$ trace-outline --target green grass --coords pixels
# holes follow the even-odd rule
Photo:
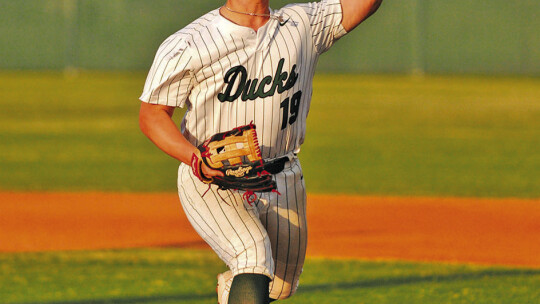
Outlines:
[[[342,193],[372,195],[477,196],[482,197],[540,197],[540,79],[472,77],[437,77],[318,75],[315,81],[315,90],[308,122],[307,138],[300,155],[305,172],[308,189],[311,193]],[[144,82],[145,73],[84,73],[72,78],[59,73],[4,72],[0,76],[0,189],[27,191],[176,191],[176,162],[155,148],[138,130],[138,98]],[[179,121],[181,112],[174,117]]]
[[[350,192],[343,181],[352,181],[356,193],[368,194],[509,197],[540,197],[540,79],[467,78],[451,77],[433,77],[418,79],[408,77],[327,76],[317,78],[314,101],[308,122],[308,137],[305,145],[306,175],[310,178],[321,175],[332,176],[337,173],[341,178],[316,178],[309,184],[319,192],[323,189],[337,189],[344,192]],[[335,159],[325,160],[328,155],[334,155]]]
[[[215,275],[224,269],[223,264],[209,251],[166,249],[139,249],[133,250],[41,253],[0,254],[0,297],[3,303],[143,303],[216,303]],[[528,269],[463,265],[397,262],[372,262],[349,260],[308,259],[301,280],[301,284],[297,294],[283,303],[398,303],[402,304],[433,303],[473,303],[477,304],[518,303],[535,303],[540,297],[540,270]]]

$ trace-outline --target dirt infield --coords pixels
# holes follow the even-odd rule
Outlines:
[[[309,195],[308,201],[309,244],[308,255],[313,256],[430,261],[462,262],[540,267],[540,200],[493,199],[415,198],[395,198]],[[182,211],[176,194],[58,193],[0,193],[0,252],[42,251],[162,246],[172,246],[194,248],[208,248],[191,227]]]

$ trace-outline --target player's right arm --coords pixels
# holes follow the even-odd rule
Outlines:
[[[142,102],[139,114],[139,123],[141,131],[159,148],[167,154],[180,161],[190,165],[192,156],[196,149],[181,133],[172,119],[175,107]],[[224,176],[220,171],[212,170],[207,167],[203,164],[202,166],[203,174],[208,177],[219,176]]]
[[[184,106],[192,88],[192,70],[194,69],[192,53],[189,48],[184,36],[175,34],[165,40],[158,50],[147,78],[143,92],[140,99],[142,101],[139,114],[139,124],[142,132],[158,147],[166,153],[176,159],[189,165],[196,148],[182,134],[172,119],[175,108]],[[210,170],[203,164],[202,168],[204,176],[211,177],[223,174],[219,171]]]
[[[188,142],[178,129],[172,119],[175,107],[162,105],[151,104],[142,101],[139,114],[139,125],[142,132],[159,148],[169,155],[178,160],[187,164],[189,164],[192,156],[196,148]]]

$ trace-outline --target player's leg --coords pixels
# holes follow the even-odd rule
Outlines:
[[[282,195],[269,194],[262,197],[269,197],[269,205],[259,213],[262,222],[265,227],[270,238],[275,266],[274,279],[270,284],[270,299],[284,299],[295,293],[297,288],[305,257],[307,243],[306,198],[305,187],[301,167],[297,158],[286,164],[285,170],[275,176],[279,191]]]
[[[242,303],[246,298],[256,301],[253,303],[267,303],[269,296],[269,284],[270,280],[266,275],[252,274],[241,274],[233,277],[232,273],[230,270],[218,275],[217,293],[218,295],[218,304],[227,304]]]
[[[269,237],[259,219],[259,214],[255,204],[251,206],[243,200],[240,194],[235,191],[222,191],[213,186],[209,189],[207,185],[201,182],[194,176],[188,166],[182,164],[179,169],[179,178],[178,183],[180,199],[186,215],[193,227],[227,265],[230,269],[230,273],[224,273],[222,295],[219,300],[221,304],[226,304],[227,296],[232,285],[233,277],[245,273],[251,273],[263,275],[269,278],[273,278],[273,263]]]
[[[240,274],[234,277],[230,291],[228,302],[230,304],[267,304],[269,300],[269,286],[270,278],[264,275],[245,273],[244,274]]]

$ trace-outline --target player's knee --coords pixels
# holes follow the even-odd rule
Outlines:
[[[279,278],[277,283],[275,281],[270,291],[270,298],[276,300],[283,300],[293,296],[297,289],[297,283],[292,284],[288,282],[285,282],[279,283]]]
[[[276,300],[282,300],[286,299],[290,297],[294,294],[292,291],[285,291],[283,292],[273,296],[271,295],[270,294],[270,299],[275,301]]]
[[[264,236],[262,237],[254,237],[246,241],[244,241],[242,250],[238,251],[237,254],[236,260],[234,264],[239,265],[243,265],[246,269],[250,269],[256,267],[256,272],[260,272],[260,269],[271,269],[273,262],[267,250],[270,250],[271,246],[268,236]],[[269,270],[262,272],[266,274]],[[239,268],[239,272],[242,272]]]

